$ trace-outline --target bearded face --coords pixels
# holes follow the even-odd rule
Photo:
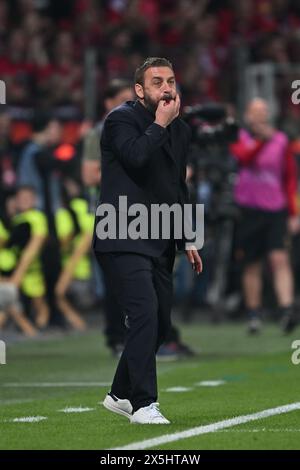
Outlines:
[[[171,99],[175,99],[176,95],[176,82],[173,70],[168,67],[151,67],[145,71],[144,78],[144,85],[136,84],[135,88],[137,95],[146,108],[153,114],[155,114],[159,101],[164,100],[170,101]]]
[[[144,104],[147,109],[153,114],[155,114],[160,100],[170,101],[176,97],[172,95],[172,94],[168,92],[164,93],[162,97],[158,99],[154,99],[151,95],[144,91]]]

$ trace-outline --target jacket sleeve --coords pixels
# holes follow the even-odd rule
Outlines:
[[[124,166],[130,168],[140,168],[145,166],[158,149],[167,141],[168,137],[167,130],[154,122],[141,134],[134,121],[131,116],[120,112],[116,112],[110,114],[107,118],[104,125],[104,130],[101,141],[101,146],[110,145],[117,155]]]

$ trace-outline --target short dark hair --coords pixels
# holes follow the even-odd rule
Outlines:
[[[147,69],[151,68],[152,67],[168,67],[172,70],[173,70],[173,66],[171,62],[168,59],[164,58],[154,57],[150,57],[145,60],[143,64],[142,64],[136,69],[134,79],[136,84],[137,83],[138,83],[142,85],[144,84],[144,75]]]
[[[121,92],[126,89],[132,88],[132,84],[129,80],[117,78],[110,80],[104,92],[104,99],[107,99],[114,98]]]
[[[38,133],[44,131],[47,127],[52,118],[51,112],[50,111],[40,110],[34,110],[33,117],[31,122],[32,128],[33,133]]]

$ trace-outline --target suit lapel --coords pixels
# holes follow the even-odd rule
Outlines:
[[[138,101],[140,100],[136,100],[133,105],[139,116],[139,120],[140,118],[142,122],[140,124],[142,123],[142,125],[149,126],[154,120],[154,116]]]

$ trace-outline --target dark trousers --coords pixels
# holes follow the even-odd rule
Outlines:
[[[104,310],[105,324],[106,324],[104,332],[106,339],[107,346],[113,350],[115,346],[121,346],[124,344],[126,333],[126,329],[124,323],[124,319],[122,319],[122,314],[119,306],[115,299],[114,293],[113,292],[109,285],[107,285],[107,276],[104,276],[105,299],[104,300]]]
[[[159,347],[165,340],[169,332],[171,325],[172,287],[172,272],[174,261],[174,254],[171,250],[163,256],[156,258],[139,254],[118,252],[102,253],[96,252],[97,259],[103,270],[106,277],[106,282],[114,294],[125,320],[127,331],[125,347],[117,367],[111,388],[111,392],[119,398],[128,398],[132,403],[133,411],[157,401],[156,353]]]

